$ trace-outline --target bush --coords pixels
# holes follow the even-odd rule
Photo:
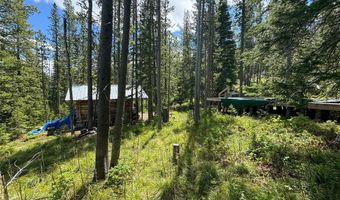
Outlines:
[[[59,175],[54,179],[52,183],[51,194],[51,198],[52,200],[67,199],[67,194],[72,184],[71,177],[64,174],[60,174],[62,175]]]
[[[124,188],[127,182],[128,182],[131,180],[131,176],[132,172],[131,168],[128,164],[120,162],[116,167],[110,169],[108,173],[108,178],[106,182],[107,185],[113,187],[114,192],[120,194]]]

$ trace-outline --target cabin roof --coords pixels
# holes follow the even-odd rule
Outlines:
[[[80,85],[76,86],[73,86],[72,88],[73,96],[73,100],[76,101],[85,101],[88,99],[87,96],[87,85]],[[110,98],[112,100],[114,100],[118,98],[118,85],[111,85],[111,89]],[[135,88],[131,89],[131,86],[127,85],[126,88],[126,98],[131,98],[131,93],[133,92],[135,98]],[[138,86],[138,97],[140,98],[147,99],[148,97],[144,90],[141,90],[141,86]],[[96,88],[93,88],[93,97],[92,95],[93,100],[97,99],[97,92]],[[68,88],[68,90],[65,99],[67,101],[71,100],[70,99],[70,92]]]

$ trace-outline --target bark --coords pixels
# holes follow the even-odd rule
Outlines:
[[[55,38],[56,36],[55,45],[55,63],[56,83],[56,94],[55,115],[56,113],[58,117],[60,114],[60,75],[59,58],[59,52],[58,35],[58,30],[55,30]]]
[[[194,120],[196,125],[200,123],[200,78],[201,58],[201,53],[202,48],[201,44],[202,34],[201,35],[202,29],[202,1],[200,0],[198,0],[198,9],[197,24],[197,28],[196,32],[197,36],[197,50],[196,55],[195,74],[195,93],[194,112]]]
[[[47,98],[46,85],[44,71],[44,65],[45,53],[45,49],[41,47],[41,68],[42,84],[42,88],[43,96],[44,106],[45,112],[48,108],[47,101],[46,102]],[[45,115],[45,119],[47,122],[48,118],[48,113],[46,112]]]
[[[134,35],[135,53],[135,84],[135,92],[136,110],[137,115],[139,115],[139,105],[138,88],[139,83],[138,78],[139,80],[138,71],[138,34],[137,36],[138,30],[138,9],[137,11],[138,5],[137,0],[133,0],[135,1],[134,7],[135,5],[134,12],[134,18],[135,28]]]
[[[98,73],[98,90],[99,94],[98,105],[98,132],[96,138],[96,151],[95,174],[95,180],[101,180],[105,179],[106,174],[108,170],[108,137],[110,121],[109,114],[110,93],[111,65],[112,36],[113,1],[114,0],[103,0],[102,3],[101,32],[100,30],[99,56],[98,65],[99,72]]]
[[[93,94],[92,87],[92,45],[93,41],[92,36],[92,0],[88,0],[88,17],[87,22],[88,28],[87,32],[88,36],[87,41],[87,68],[88,96],[88,119],[87,117],[88,128],[90,131],[93,127],[93,101],[92,96]]]
[[[115,167],[118,163],[119,158],[120,154],[120,150],[122,131],[123,124],[124,104],[125,99],[126,79],[127,70],[129,43],[130,22],[131,4],[131,0],[124,0],[124,14],[123,29],[122,52],[120,62],[119,73],[118,92],[117,109],[115,123],[113,139],[112,144],[112,148],[111,167]]]
[[[158,116],[157,124],[157,128],[160,129],[162,128],[162,110],[161,112],[162,107],[161,98],[161,94],[160,90],[161,88],[160,84],[161,76],[161,13],[160,0],[157,0],[157,9],[156,7],[157,13],[157,42],[156,47],[157,45],[156,56],[157,74],[156,78],[157,80],[156,87],[157,85],[157,118]]]
[[[133,122],[133,118],[134,100],[134,86],[135,72],[134,74],[136,64],[135,60],[136,56],[136,44],[134,44],[132,50],[133,50],[132,55],[132,60],[131,77],[131,101],[132,105],[130,107],[129,116],[130,120],[130,124],[134,123]],[[136,0],[133,0],[133,7],[132,11],[133,13],[132,25],[134,29],[135,27],[135,19],[134,21],[135,16],[135,14],[134,16],[136,5],[135,7]],[[133,42],[135,39],[135,32],[133,32],[132,36]]]
[[[242,4],[241,19],[241,28],[240,49],[240,59],[241,57],[240,64],[239,78],[240,80],[240,94],[243,95],[243,83],[244,79],[243,68],[243,57],[244,47],[245,29],[245,0],[242,0]]]
[[[117,23],[116,38],[116,57],[116,62],[114,71],[115,71],[113,79],[115,84],[118,81],[119,77],[117,77],[117,73],[119,73],[118,71],[120,67],[119,65],[120,65],[121,47],[121,36],[120,32],[121,26],[121,0],[118,0],[117,11],[117,16],[118,20]]]
[[[207,60],[208,66],[207,64],[206,81],[206,97],[211,97],[212,83],[212,76],[213,58],[213,53],[214,35],[214,0],[209,0],[208,15],[209,24],[208,26],[209,30],[208,35],[208,55]]]
[[[167,22],[168,10],[167,3],[164,4],[165,16],[165,34],[164,38],[165,36],[164,42],[165,40],[165,46],[166,46],[168,51],[166,59],[167,61],[168,62],[164,65],[167,66],[165,71],[168,73],[165,82],[165,88],[167,95],[167,113],[164,113],[167,115],[167,119],[169,119],[170,113],[170,89],[171,85],[170,81],[171,73],[171,56],[170,58],[171,51],[171,47],[169,38],[167,32],[168,34],[167,26]]]
[[[69,108],[70,118],[71,133],[74,134],[74,122],[73,99],[72,82],[71,66],[70,61],[70,55],[68,45],[69,45],[68,42],[67,24],[67,20],[68,19],[64,18],[64,42],[66,54],[66,60],[68,72],[68,77],[70,96]]]

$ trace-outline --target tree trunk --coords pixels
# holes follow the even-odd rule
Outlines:
[[[241,33],[240,44],[240,69],[239,73],[240,85],[240,91],[241,97],[243,94],[243,83],[244,79],[243,70],[243,58],[244,46],[245,28],[245,0],[242,0],[241,23]]]
[[[209,22],[208,29],[209,27],[208,38],[208,55],[207,60],[208,66],[207,64],[206,81],[206,97],[211,97],[212,73],[213,61],[213,57],[214,31],[214,0],[209,0],[208,14]]]
[[[55,69],[56,77],[55,75],[56,81],[56,90],[55,109],[55,113],[58,117],[60,114],[60,75],[59,58],[59,50],[58,37],[58,33],[56,29],[55,32],[55,38],[56,36],[55,45]]]
[[[134,44],[132,48],[132,60],[131,77],[131,104],[129,113],[130,123],[131,124],[133,124],[133,118],[134,100],[134,88],[135,70],[136,64],[135,60],[136,56],[136,44]],[[135,19],[134,21],[135,15],[134,15],[136,7],[135,5],[136,1],[137,0],[133,0],[132,11],[133,13],[132,18],[132,25],[135,30]],[[135,41],[135,32],[133,32],[132,35],[132,40]]]
[[[196,125],[200,123],[200,78],[201,58],[201,42],[202,36],[201,38],[202,24],[202,1],[200,0],[198,0],[198,9],[197,24],[197,28],[196,32],[197,38],[196,36],[197,44],[196,60],[195,69],[195,95],[194,114],[194,120]]]
[[[69,108],[70,118],[70,123],[71,133],[74,134],[74,116],[73,103],[73,99],[72,82],[71,66],[70,61],[70,55],[68,47],[68,43],[67,26],[67,20],[68,19],[64,18],[64,42],[66,54],[66,59],[68,71],[68,77],[70,96]]]
[[[157,13],[157,45],[156,56],[157,74],[156,78],[157,80],[157,118],[158,116],[157,123],[157,128],[160,129],[162,128],[162,114],[161,108],[162,110],[161,95],[161,91],[160,93],[161,88],[160,84],[161,84],[161,43],[161,8],[160,4],[161,4],[160,0],[157,0],[157,9],[156,7]]]
[[[134,7],[135,5],[134,12],[134,22],[135,26],[134,35],[135,53],[135,92],[136,110],[137,115],[139,115],[139,104],[138,87],[139,83],[138,78],[139,80],[138,71],[138,35],[138,13],[138,5],[137,0],[134,0]]]
[[[98,107],[98,132],[96,138],[96,151],[95,174],[95,180],[101,180],[105,179],[106,174],[108,170],[108,137],[110,121],[109,115],[110,91],[111,67],[111,59],[112,37],[113,0],[103,0],[102,3],[101,29],[100,34],[99,55],[98,66],[99,71],[98,74],[98,90],[99,94]]]
[[[115,71],[113,79],[115,84],[118,81],[119,77],[117,77],[117,73],[119,73],[118,71],[120,67],[119,65],[120,65],[121,47],[121,36],[120,32],[121,28],[121,0],[118,0],[117,16],[118,20],[117,24],[116,41],[117,42],[116,47],[117,52],[116,54],[116,58]]]
[[[45,81],[44,66],[45,53],[45,49],[43,48],[41,48],[41,68],[42,84],[43,99],[44,103],[45,117],[46,122],[48,119],[48,111],[47,113],[48,106],[46,101],[47,99],[46,85]]]
[[[126,82],[126,78],[128,58],[129,38],[130,24],[131,0],[124,0],[124,14],[123,29],[122,52],[120,62],[119,73],[118,92],[117,109],[115,122],[114,133],[112,143],[112,148],[111,167],[115,167],[118,163],[119,158],[120,154],[120,150],[122,131],[123,122],[124,106],[125,96]]]
[[[166,99],[167,97],[166,103],[167,101],[167,113],[163,113],[166,115],[167,120],[169,120],[170,110],[170,90],[171,82],[170,84],[171,64],[171,50],[170,39],[168,36],[167,24],[168,8],[168,4],[166,1],[164,4],[164,22],[165,26],[164,35],[164,43],[167,50],[168,51],[166,57],[166,64],[163,64],[166,66],[165,71],[167,74],[167,78],[165,75],[165,90],[167,95]]]
[[[88,0],[88,17],[87,22],[88,28],[87,32],[88,36],[87,41],[87,68],[88,96],[88,119],[87,117],[88,128],[90,131],[93,127],[93,101],[92,97],[93,93],[92,88],[92,44],[93,41],[92,36],[92,0]]]

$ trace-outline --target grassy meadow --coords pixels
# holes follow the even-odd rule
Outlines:
[[[70,135],[45,136],[47,135],[28,136],[0,146],[0,169],[6,180],[17,172],[17,166],[21,167],[37,153],[41,152],[37,157],[9,187],[9,199],[172,199],[340,199],[340,155],[338,147],[332,143],[340,132],[340,126],[332,122],[317,123],[301,116],[285,119],[278,116],[266,116],[259,117],[223,115],[215,113],[209,115],[204,112],[201,126],[194,126],[191,115],[186,112],[172,112],[170,121],[161,131],[157,131],[155,124],[142,124],[132,125],[125,128],[121,152],[120,164],[115,168],[110,170],[108,179],[104,182],[93,183],[95,152],[95,136],[89,136],[78,140]],[[172,163],[172,147],[174,143],[180,144],[180,153],[178,166]]]

